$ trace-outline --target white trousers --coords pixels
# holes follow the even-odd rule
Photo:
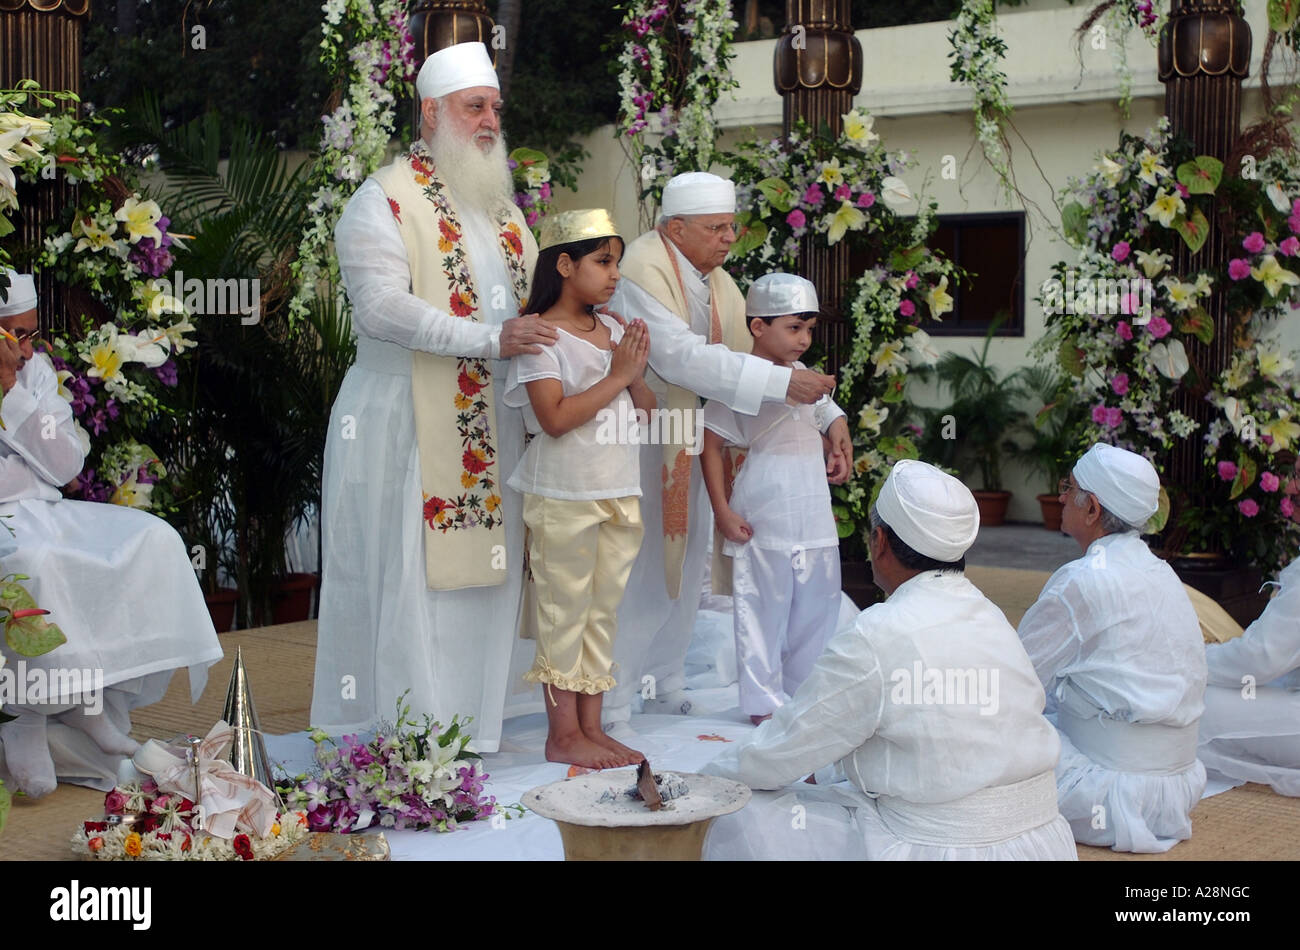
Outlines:
[[[751,543],[742,547],[733,559],[733,589],[736,651],[739,680],[740,709],[746,716],[768,715],[786,703],[809,674],[829,638],[835,633],[840,603],[841,578],[838,548],[824,547],[807,550],[797,547],[790,551],[757,548]]]

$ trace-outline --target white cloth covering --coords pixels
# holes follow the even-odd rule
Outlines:
[[[688,172],[672,177],[663,190],[661,216],[668,217],[683,215],[699,215],[732,213],[736,211],[735,187],[733,182],[708,172]]]
[[[1095,443],[1074,466],[1073,477],[1081,490],[1095,494],[1103,506],[1126,523],[1141,528],[1157,511],[1160,485],[1158,475],[1149,461],[1139,454],[1104,443]]]
[[[525,643],[513,660],[520,603],[523,532],[521,495],[506,485],[501,486],[506,528],[503,539],[504,582],[499,586],[431,592],[426,585],[420,507],[422,500],[411,391],[411,350],[494,358],[499,352],[500,323],[512,316],[500,295],[480,291],[483,323],[456,318],[411,295],[406,252],[382,189],[370,179],[353,195],[336,228],[336,245],[358,342],[357,360],[344,378],[333,408],[324,459],[322,511],[322,581],[311,723],[335,734],[363,730],[394,716],[398,698],[404,691],[416,717],[426,712],[447,725],[453,714],[475,717],[470,729],[477,749],[490,752],[498,747],[508,682],[517,681],[531,661],[532,644]],[[486,214],[458,206],[477,288],[510,287],[509,275]],[[510,363],[496,359],[491,363],[497,425],[497,461],[503,478],[515,469],[523,450],[523,416],[501,400]]]
[[[901,541],[913,550],[927,557],[949,563],[959,561],[974,542],[979,528],[978,507],[970,490],[957,479],[934,466],[917,460],[902,459],[894,464],[878,495],[875,505],[879,518],[895,532]]]
[[[0,318],[18,315],[37,308],[38,298],[33,277],[28,274],[20,274],[11,269],[7,269],[9,284],[6,289],[7,299],[0,301]]]
[[[754,547],[752,542],[741,547],[733,561],[734,626],[741,712],[748,716],[767,715],[788,702],[808,675],[836,628],[841,584],[838,546],[785,550]]]
[[[437,51],[427,57],[417,75],[416,84],[420,98],[439,98],[463,89],[482,86],[499,89],[499,81],[485,44],[477,41],[455,44]]]
[[[68,403],[59,396],[52,366],[42,354],[25,363],[0,412],[7,426],[0,435],[0,510],[15,533],[17,549],[4,559],[3,572],[29,575],[24,585],[69,641],[41,657],[20,657],[0,642],[8,673],[44,671],[52,685],[61,687],[39,701],[15,705],[49,722],[27,718],[30,728],[46,727],[49,752],[58,778],[106,788],[115,779],[122,752],[100,748],[84,730],[120,737],[130,731],[129,709],[160,700],[175,669],[188,666],[192,702],[204,691],[208,667],[223,656],[182,539],[165,521],[144,511],[112,505],[62,499],[57,487],[71,480],[81,469],[83,458]],[[78,679],[53,677],[57,671],[88,671]],[[25,769],[10,749],[7,770]],[[105,729],[99,732],[96,708],[103,701]],[[54,438],[41,438],[48,422],[52,422]],[[105,694],[92,695],[101,684]],[[81,714],[92,710],[89,722]]]
[[[746,545],[789,553],[794,548],[838,547],[838,538],[833,518],[820,432],[845,413],[826,396],[812,406],[770,402],[762,404],[757,415],[738,414],[716,400],[707,404],[703,411],[703,426],[719,435],[726,443],[747,450],[733,486],[730,507],[748,522],[755,534]],[[741,546],[726,540],[722,553],[733,557]]]
[[[756,730],[751,741],[728,746],[704,771],[742,781],[756,789],[779,789],[817,770],[818,784],[828,785],[841,770],[859,793],[879,800],[857,814],[867,853],[872,858],[1001,859],[1010,857],[1070,860],[1076,855],[1063,819],[1038,796],[1026,795],[1021,784],[1050,773],[1060,748],[1056,733],[1042,714],[1044,694],[1016,634],[999,610],[960,573],[926,572],[907,580],[883,603],[872,606],[836,634],[793,699]],[[933,674],[950,687],[927,693],[922,683],[933,683]],[[957,815],[963,816],[960,832],[953,830]],[[745,810],[731,820],[745,821]],[[1000,807],[984,807],[993,798]]]
[[[625,438],[636,428],[635,407],[627,388],[590,420],[557,438],[544,433],[530,401],[526,383],[543,379],[559,379],[566,397],[580,394],[609,376],[613,353],[560,328],[556,343],[537,354],[523,354],[512,358],[503,399],[506,405],[522,409],[526,430],[533,435],[516,469],[509,476],[508,485],[516,491],[569,500],[588,500],[640,496],[639,444]],[[599,313],[598,318],[610,329],[612,347],[623,337],[622,327],[610,316]]]
[[[1260,616],[1238,638],[1205,647],[1209,679],[1205,700],[1206,709],[1200,723],[1199,758],[1206,767],[1229,777],[1271,785],[1278,794],[1300,797],[1300,558],[1295,559],[1278,575],[1279,589]]]
[[[606,695],[602,718],[608,723],[628,721],[636,694],[662,696],[685,688],[684,661],[694,627],[713,528],[712,512],[698,463],[692,462],[689,492],[689,520],[681,586],[677,599],[669,598],[664,576],[662,481],[662,449],[656,444],[641,447],[642,518],[646,528],[641,550],[633,567],[619,615],[619,629],[614,656],[618,685]],[[608,307],[628,319],[639,318],[646,322],[650,338],[650,367],[663,379],[747,414],[756,414],[766,399],[784,403],[792,371],[759,357],[734,352],[724,345],[707,343],[710,322],[708,281],[674,248],[691,308],[689,327],[634,281],[623,278]],[[656,391],[661,406],[666,402],[666,391]],[[656,381],[648,375],[648,382],[654,390]]]
[[[1190,813],[1205,787],[1205,770],[1181,736],[1195,728],[1203,712],[1206,677],[1205,652],[1196,613],[1171,567],[1154,556],[1135,531],[1103,536],[1090,546],[1084,556],[1057,569],[1020,623],[1019,635],[1047,692],[1048,714],[1061,710],[1062,753],[1056,772],[1060,810],[1070,822],[1077,841],[1122,851],[1161,852],[1191,835]],[[1130,746],[1135,742],[1149,742],[1146,769],[1136,769]],[[1167,728],[1145,731],[1139,740],[1127,723]],[[1105,750],[1107,728],[1115,749]],[[1094,721],[1093,727],[1081,727],[1079,721]]]
[[[759,277],[750,287],[746,295],[746,317],[775,317],[811,313],[815,314],[820,310],[815,287],[811,281],[797,275],[774,272]]]

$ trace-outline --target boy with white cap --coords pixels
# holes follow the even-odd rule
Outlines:
[[[721,402],[709,401],[703,413],[704,445],[700,461],[718,529],[725,540],[722,552],[732,559],[735,636],[741,709],[756,725],[786,703],[808,674],[834,628],[839,606],[840,579],[838,541],[832,512],[822,434],[845,413],[826,396],[811,405],[765,402],[756,415],[737,414]],[[814,284],[796,275],[772,273],[755,280],[746,297],[746,311],[755,355],[784,367],[805,368],[798,358],[810,347],[819,307]],[[724,456],[724,446],[736,446],[743,461],[737,472]],[[842,456],[832,453],[833,475],[847,466]],[[728,492],[729,474],[734,474],[734,484]]]
[[[1061,734],[1062,752],[1056,772],[1061,813],[1070,821],[1077,842],[1125,851],[1161,853],[1192,834],[1190,814],[1205,788],[1205,769],[1197,758],[1197,735],[1207,677],[1205,650],[1197,615],[1179,579],[1167,563],[1154,556],[1140,537],[1140,530],[1157,510],[1160,486],[1157,472],[1142,455],[1100,442],[1084,454],[1061,485],[1064,530],[1079,544],[1085,555],[1055,571],[1020,623],[1019,635],[1047,692],[1047,710]]]
[[[1058,811],[1052,769],[1060,750],[1056,732],[1042,714],[1044,695],[1024,650],[1003,613],[964,576],[964,555],[978,533],[979,515],[973,496],[957,479],[924,462],[903,459],[894,465],[873,507],[869,549],[876,583],[889,595],[835,635],[794,697],[756,730],[750,740],[729,747],[703,771],[739,780],[756,789],[779,789],[815,771],[819,785],[845,777],[852,784],[816,791],[801,785],[796,792],[801,800],[829,800],[857,807],[852,827],[862,838],[858,854],[872,860],[1074,860],[1077,856],[1068,826]],[[810,845],[747,835],[745,824],[763,822],[764,805],[789,811],[788,798],[757,797],[749,808],[717,821],[706,846],[706,858],[781,857]],[[816,829],[811,823],[798,836],[808,839]]]

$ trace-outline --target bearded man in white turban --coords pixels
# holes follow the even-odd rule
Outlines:
[[[834,378],[807,369],[783,367],[751,355],[744,296],[722,266],[735,239],[735,184],[708,172],[690,172],[673,177],[664,188],[659,226],[629,243],[620,265],[622,279],[609,308],[629,318],[642,318],[648,326],[651,348],[647,381],[658,399],[660,417],[679,424],[658,427],[659,443],[642,447],[642,516],[647,529],[619,614],[619,637],[614,645],[618,684],[606,697],[603,720],[616,730],[628,720],[637,690],[653,711],[683,713],[690,708],[684,693],[684,661],[693,634],[714,520],[697,458],[702,446],[701,396],[748,416],[756,415],[765,401],[813,404],[832,390]],[[828,421],[827,435],[836,451],[831,482],[842,483],[852,471],[852,444],[845,420]],[[715,573],[715,593],[722,591]]]
[[[1208,674],[1204,714],[1201,720],[1198,757],[1206,767],[1231,778],[1271,785],[1278,794],[1300,797],[1300,557],[1296,557],[1279,573],[1278,589],[1261,614],[1238,638],[1205,646]]]
[[[1058,811],[1053,771],[1060,747],[1055,731],[1043,715],[1044,692],[1015,633],[1000,610],[964,576],[964,556],[979,531],[978,509],[969,488],[927,463],[903,459],[894,465],[873,508],[869,548],[875,581],[889,598],[861,612],[854,623],[836,634],[793,699],[758,727],[751,740],[727,749],[704,770],[741,781],[756,789],[779,789],[813,772],[820,786],[846,777],[853,787],[832,786],[840,803],[853,802],[863,847],[856,855],[876,860],[1074,860],[1077,856],[1069,827]],[[761,819],[761,809],[752,807],[718,822],[708,838],[708,857],[789,857],[784,841],[744,832],[743,823]],[[800,789],[800,799],[817,795]]]
[[[538,248],[513,197],[500,121],[502,102],[495,72],[484,44],[466,42],[429,55],[416,80],[421,104],[421,135],[408,152],[370,177],[351,198],[335,230],[335,244],[357,334],[357,356],[336,397],[325,454],[322,505],[323,571],[312,723],[334,733],[365,729],[393,714],[404,691],[416,717],[428,713],[446,725],[454,714],[475,717],[472,729],[478,751],[497,751],[518,617],[524,544],[520,496],[504,484],[524,449],[523,415],[500,402],[509,358],[555,342],[556,328],[532,315],[521,316]]]
[[[1158,508],[1159,478],[1151,464],[1138,454],[1099,442],[1088,450],[1062,484],[1063,528],[1080,546],[1084,556],[1057,569],[1020,623],[1019,635],[1047,692],[1047,710],[1061,734],[1062,752],[1056,772],[1060,807],[1078,842],[1132,852],[1161,853],[1192,834],[1190,814],[1205,788],[1205,770],[1195,754],[1207,674],[1204,645],[1196,611],[1171,567],[1151,553],[1139,533]]]
[[[15,719],[0,726],[0,777],[33,798],[49,793],[62,780],[106,790],[116,784],[119,765],[139,745],[130,738],[130,709],[161,700],[175,669],[188,666],[192,702],[204,691],[208,667],[223,655],[183,540],[169,524],[145,511],[124,506],[64,499],[60,489],[81,474],[88,446],[48,355],[32,347],[38,329],[37,296],[33,277],[9,271],[8,299],[0,302],[0,388],[3,392],[0,416],[0,515],[13,534],[0,527],[0,574],[28,574],[24,585],[68,640],[39,657],[19,656],[0,639],[0,706]]]

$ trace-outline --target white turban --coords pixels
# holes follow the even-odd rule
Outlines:
[[[904,543],[918,553],[936,560],[950,563],[959,561],[975,540],[979,529],[978,506],[970,490],[956,478],[925,462],[904,459],[895,463],[877,498],[876,509],[879,518],[892,529]]]
[[[1153,466],[1141,455],[1105,443],[1096,443],[1082,456],[1073,468],[1073,476],[1080,489],[1096,495],[1101,505],[1125,523],[1138,527],[1142,526],[1157,512],[1160,485],[1158,476]]]
[[[0,318],[14,316],[37,308],[38,301],[34,279],[31,275],[19,274],[12,270],[7,270],[9,285],[7,289],[8,299],[0,303]]]
[[[485,86],[500,90],[498,79],[485,45],[479,42],[457,44],[437,51],[427,57],[418,74],[416,82],[419,99],[440,98],[454,92],[472,87]]]
[[[819,311],[819,306],[815,286],[808,280],[796,275],[781,273],[770,273],[758,278],[751,286],[746,297],[746,317],[773,317]]]
[[[675,176],[665,186],[662,199],[662,216],[694,215],[736,213],[735,185],[730,181],[707,172],[691,172]]]

